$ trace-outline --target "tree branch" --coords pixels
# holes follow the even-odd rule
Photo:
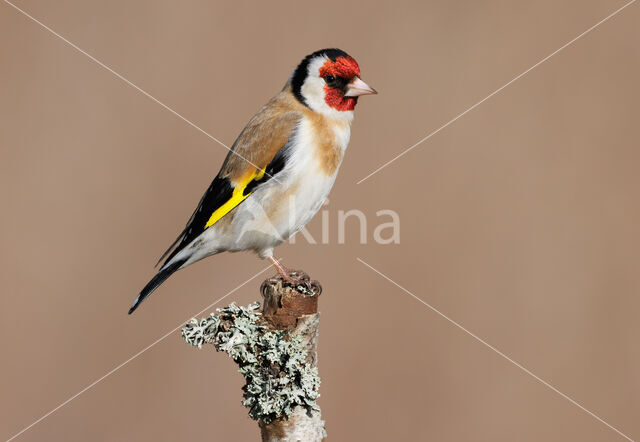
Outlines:
[[[317,348],[319,317],[317,310],[319,296],[322,290],[319,282],[310,280],[304,272],[297,271],[290,273],[296,284],[289,284],[278,275],[263,282],[261,292],[264,299],[263,311],[259,311],[259,303],[250,304],[247,308],[238,306],[234,303],[199,321],[193,319],[182,329],[182,334],[187,343],[201,348],[203,344],[211,343],[219,351],[226,351],[239,366],[239,371],[246,379],[243,405],[249,409],[249,416],[258,421],[263,441],[275,442],[294,441],[322,441],[326,436],[320,410],[316,403],[320,381],[317,372]]]

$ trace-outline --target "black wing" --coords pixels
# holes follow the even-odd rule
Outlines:
[[[172,244],[161,257],[156,266],[166,257],[163,267],[170,262],[172,258],[201,234],[206,230],[207,223],[214,212],[231,199],[233,194],[234,188],[230,180],[226,177],[222,178],[219,174],[213,181],[205,192],[194,212],[187,223],[185,228]],[[271,179],[285,167],[289,150],[290,142],[288,141],[276,154],[265,169],[265,172],[259,179],[255,178],[250,181],[243,190],[243,196],[247,196],[251,193],[259,186],[265,183]]]

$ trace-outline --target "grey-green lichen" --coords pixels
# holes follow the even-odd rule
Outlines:
[[[269,423],[275,419],[290,416],[296,406],[302,406],[309,412],[319,409],[316,403],[320,381],[317,369],[307,362],[307,352],[301,345],[302,340],[301,336],[278,330],[271,330],[261,321],[260,304],[256,302],[246,307],[238,306],[234,303],[198,321],[194,317],[182,330],[182,336],[188,344],[201,348],[203,344],[213,344],[217,351],[226,351],[239,366],[239,371],[246,379],[242,404],[249,409],[249,417]]]

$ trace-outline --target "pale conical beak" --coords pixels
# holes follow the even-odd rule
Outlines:
[[[372,88],[363,81],[357,76],[347,85],[347,89],[344,97],[355,97],[363,95],[377,94],[377,91]]]

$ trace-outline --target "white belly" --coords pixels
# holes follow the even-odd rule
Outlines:
[[[237,208],[232,222],[224,228],[226,234],[217,236],[222,249],[230,251],[254,250],[263,257],[270,256],[273,249],[305,226],[319,210],[328,196],[337,175],[337,169],[330,176],[321,168],[319,155],[313,145],[313,135],[310,125],[303,120],[300,124],[284,171],[259,188]],[[336,134],[336,140],[342,155],[349,139],[349,126]]]
[[[265,257],[275,247],[285,241],[308,223],[318,211],[330,192],[334,179],[316,176],[305,176],[298,179],[292,192],[287,191],[283,192],[275,186],[259,194],[254,198],[250,197],[239,207],[233,222],[233,234],[227,238],[231,239],[228,250],[232,251],[252,249]]]

